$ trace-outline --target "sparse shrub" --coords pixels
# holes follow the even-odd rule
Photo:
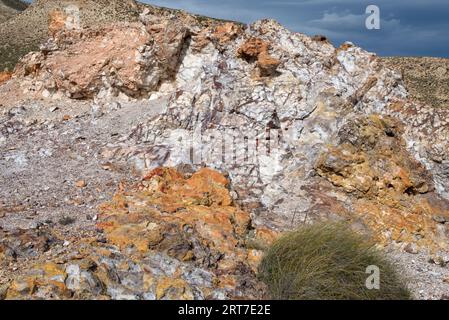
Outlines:
[[[75,219],[71,217],[66,216],[62,216],[64,217],[60,218],[58,222],[62,225],[65,226],[75,223]]]
[[[338,223],[328,223],[302,227],[295,231],[286,234],[273,244],[271,248],[267,251],[259,267],[259,278],[268,285],[270,295],[274,299],[297,300],[402,300],[410,299],[410,293],[393,265],[379,250],[375,249],[372,243],[367,241],[359,235],[351,231],[347,225]],[[366,280],[371,275],[366,273],[367,267],[374,265],[380,269],[380,290],[366,288]]]

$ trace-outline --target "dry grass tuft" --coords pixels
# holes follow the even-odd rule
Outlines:
[[[305,226],[293,232],[288,233],[275,242],[271,248],[267,251],[259,267],[259,276],[268,286],[272,298],[290,300],[404,300],[412,298],[409,291],[393,266],[381,252],[374,248],[372,243],[366,241],[359,235],[351,231],[346,224],[318,224],[310,226]],[[366,280],[371,275],[366,273],[367,267],[372,265],[379,267],[380,271],[380,290],[369,290],[366,286]]]

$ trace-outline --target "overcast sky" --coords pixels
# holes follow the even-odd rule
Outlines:
[[[274,18],[292,30],[312,35],[319,34],[326,35],[336,45],[348,40],[353,42],[368,50],[384,56],[398,55],[405,56],[432,56],[449,57],[449,0],[373,0],[369,1],[361,0],[255,0],[149,0],[144,2],[162,6],[184,9],[188,11],[214,17],[235,20],[249,23],[262,18]],[[366,7],[371,4],[377,5],[380,9],[381,23],[381,30],[368,30],[365,26],[365,21],[368,16],[365,12]]]

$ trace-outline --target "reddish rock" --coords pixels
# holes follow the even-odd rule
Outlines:
[[[266,42],[258,38],[251,38],[245,42],[238,50],[238,52],[237,52],[239,56],[246,60],[257,60],[260,54],[265,53],[267,53],[269,49],[269,44]]]
[[[258,38],[251,38],[242,45],[238,50],[238,55],[242,58],[250,62],[253,61],[257,61],[257,65],[260,72],[259,76],[270,76],[275,74],[276,70],[281,62],[277,59],[273,58],[269,53],[270,44]]]
[[[75,99],[83,99],[90,98],[101,92],[116,94],[121,92],[131,96],[141,96],[155,90],[162,81],[170,79],[178,66],[181,50],[188,35],[187,29],[183,27],[181,23],[172,23],[166,20],[154,21],[146,26],[139,23],[111,25],[90,29],[65,29],[66,16],[61,11],[55,11],[50,17],[50,29],[52,37],[43,48],[41,52],[27,55],[17,66],[16,72],[22,76],[32,75],[35,81],[42,81],[45,89],[52,93],[60,91]]]
[[[59,32],[65,29],[67,16],[66,15],[62,10],[56,9],[52,11],[51,11],[48,18],[48,25],[49,35],[54,36]]]
[[[0,72],[0,84],[2,84],[2,83],[7,81],[12,78],[12,73],[10,72]]]

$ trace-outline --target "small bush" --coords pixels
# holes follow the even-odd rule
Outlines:
[[[64,226],[70,225],[74,223],[75,223],[76,220],[74,218],[66,216],[64,216],[58,220],[59,224],[63,225]]]
[[[346,224],[319,224],[302,227],[296,231],[288,233],[275,242],[265,255],[259,267],[259,278],[266,283],[273,299],[298,300],[396,300],[403,300],[410,299],[410,293],[393,266],[382,253],[374,248],[372,243],[366,241],[359,235],[351,231]],[[380,290],[366,288],[366,280],[371,275],[366,273],[367,267],[373,265],[380,268]]]

